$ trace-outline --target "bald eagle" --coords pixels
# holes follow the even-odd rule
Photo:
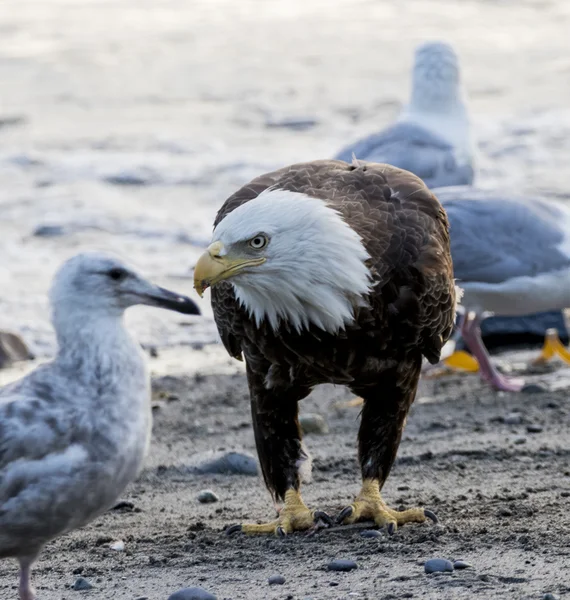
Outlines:
[[[364,400],[358,437],[358,451],[363,485],[355,501],[338,515],[339,522],[348,523],[369,518],[392,533],[400,524],[436,519],[432,512],[417,507],[400,512],[387,507],[380,492],[394,462],[408,412],[415,396],[423,357],[436,364],[454,325],[455,295],[447,216],[438,200],[415,174],[384,164],[323,160],[297,164],[260,176],[229,197],[216,216],[212,242],[195,266],[194,285],[200,295],[210,285],[214,316],[223,344],[232,357],[245,360],[256,444],[265,483],[277,502],[285,502],[277,520],[262,524],[246,524],[237,526],[246,533],[275,533],[279,535],[310,528],[322,512],[309,510],[299,494],[304,467],[308,460],[298,421],[298,404],[318,383],[344,384]]]

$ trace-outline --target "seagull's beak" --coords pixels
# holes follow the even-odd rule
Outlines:
[[[140,279],[136,283],[133,289],[129,290],[130,294],[135,297],[136,303],[162,308],[185,314],[194,315],[200,315],[200,310],[196,303],[188,297],[158,286],[144,280]]]
[[[231,277],[251,266],[258,266],[267,260],[263,257],[256,258],[232,257],[227,254],[223,255],[224,247],[222,243],[218,241],[210,245],[206,251],[199,258],[194,270],[194,287],[198,294],[202,297],[204,290],[216,284],[221,281]]]

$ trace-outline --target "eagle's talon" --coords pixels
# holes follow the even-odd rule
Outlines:
[[[349,517],[354,513],[354,508],[351,506],[347,506],[340,512],[336,519],[336,523],[339,524],[343,524],[344,520]]]
[[[278,526],[275,531],[276,535],[279,537],[283,538],[287,536],[287,534],[283,527],[282,526]]]
[[[238,532],[242,532],[242,525],[240,524],[236,524],[228,527],[225,532],[227,536],[230,536]]]
[[[392,536],[396,531],[397,529],[397,525],[395,521],[392,521],[387,524],[386,528],[388,535]]]
[[[325,525],[330,527],[334,525],[334,521],[326,512],[319,510],[318,510],[314,512],[313,517],[315,523],[322,521]]]
[[[435,513],[428,509],[424,509],[424,515],[429,519],[435,524],[439,523],[438,522],[438,518]]]

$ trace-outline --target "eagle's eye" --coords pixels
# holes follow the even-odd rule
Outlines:
[[[260,235],[257,235],[249,241],[249,246],[255,250],[259,250],[263,248],[267,245],[268,241],[267,237],[264,235],[258,234]]]

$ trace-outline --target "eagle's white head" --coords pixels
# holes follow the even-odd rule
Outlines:
[[[211,244],[196,265],[194,275],[195,287],[200,296],[206,288],[225,280],[232,284],[238,299],[258,324],[267,321],[275,331],[282,325],[299,332],[312,324],[328,332],[337,332],[354,321],[354,308],[365,303],[365,297],[370,290],[371,278],[366,262],[369,257],[360,237],[345,221],[339,213],[322,200],[300,193],[277,189],[268,189],[228,214],[215,228]]]

